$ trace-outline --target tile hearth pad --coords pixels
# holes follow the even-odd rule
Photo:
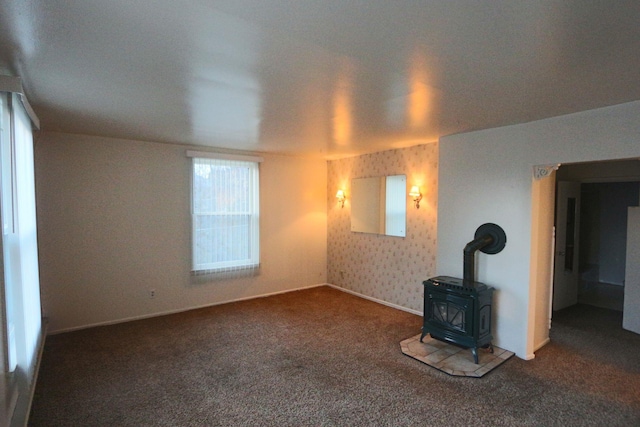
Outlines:
[[[493,346],[495,352],[491,353],[484,349],[478,349],[479,363],[475,365],[471,350],[462,348],[433,339],[430,335],[425,336],[424,342],[420,342],[420,334],[404,340],[400,343],[402,352],[406,355],[452,376],[459,376],[480,378],[503,363],[515,354],[514,353],[495,346]]]

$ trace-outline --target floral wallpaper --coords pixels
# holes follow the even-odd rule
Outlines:
[[[420,312],[423,308],[423,281],[435,275],[436,258],[438,143],[422,145],[330,161],[328,165],[328,283],[370,297]],[[405,174],[407,178],[407,218],[406,238],[350,232],[350,188],[352,179],[398,174]],[[419,185],[423,196],[419,209],[415,208],[412,198],[408,196],[409,189],[414,185]],[[334,196],[339,189],[345,190],[347,198],[342,209]]]

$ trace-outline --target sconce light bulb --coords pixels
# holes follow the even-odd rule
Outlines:
[[[422,195],[420,191],[419,186],[412,186],[410,191],[409,194],[412,198],[413,196],[414,204],[416,209],[419,209],[419,203],[422,199]]]
[[[336,194],[336,197],[342,209],[344,207],[344,203],[346,198],[345,194],[343,190],[338,190]]]

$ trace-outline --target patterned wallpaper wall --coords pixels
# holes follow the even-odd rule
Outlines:
[[[422,312],[423,280],[435,275],[436,258],[438,143],[431,143],[408,148],[391,150],[328,162],[328,282],[351,291],[410,309]],[[407,217],[406,238],[350,232],[350,211],[351,179],[398,174],[405,174],[407,178],[407,194],[411,185],[419,185],[423,196],[419,209],[415,208],[412,199],[407,195]],[[346,190],[347,199],[342,209],[337,202],[335,196],[338,189]]]

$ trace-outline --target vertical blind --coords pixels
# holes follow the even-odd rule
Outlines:
[[[191,205],[192,223],[192,270],[197,273],[222,272],[257,268],[259,264],[259,169],[257,161],[247,160],[238,160],[231,158],[192,157],[192,201]]]
[[[41,308],[38,263],[33,145],[31,121],[15,94],[4,93],[3,99],[4,109],[1,140],[2,148],[0,153],[2,170],[2,222],[4,281],[7,334],[6,345],[8,359],[6,367],[7,371],[14,371],[19,368],[29,379],[34,375],[35,363],[41,337]]]

